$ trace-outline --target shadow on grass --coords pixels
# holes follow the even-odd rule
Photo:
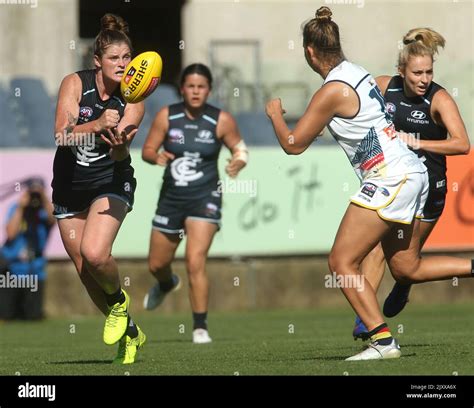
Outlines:
[[[186,343],[193,344],[192,339],[190,338],[182,338],[178,339],[174,338],[161,339],[149,340],[147,337],[147,343],[145,344],[150,344],[177,343],[181,344]],[[231,342],[235,343],[236,342],[235,338],[219,338],[218,340],[214,340],[214,338],[211,344],[214,343],[218,344],[221,343],[227,343]]]
[[[151,340],[147,339],[146,345],[152,344],[175,343],[191,343],[191,339],[163,339]]]
[[[278,359],[281,362],[285,362],[292,361],[290,362],[301,361],[333,361],[344,362],[346,358],[350,357],[352,355],[346,355],[345,353],[336,356],[332,355],[333,356],[320,356],[318,357],[310,356],[298,358]],[[256,359],[253,361],[265,363],[270,361],[275,362],[275,358],[271,358],[267,359]],[[417,353],[412,353],[408,354],[402,354],[401,358],[407,358],[416,357]],[[390,358],[386,360],[391,360]],[[359,361],[356,362],[360,363]]]
[[[112,365],[112,360],[108,359],[110,360],[81,360],[61,361],[56,361],[45,363],[48,365],[67,365],[72,364],[70,365],[79,364],[99,365],[108,364]]]
[[[309,361],[313,360],[326,361],[335,361],[344,362],[346,358],[350,357],[352,355],[347,355],[343,356],[339,355],[340,356],[335,356],[315,357],[311,357],[297,360],[304,360]],[[416,357],[416,353],[412,353],[410,354],[402,354],[400,358],[402,359],[407,358]],[[399,360],[397,359],[386,359],[389,360]],[[360,363],[360,361],[356,361],[356,363]],[[348,362],[351,363],[351,361]]]
[[[432,344],[434,343],[428,344],[419,344],[403,343],[403,341],[400,345],[400,347],[434,347],[441,346],[441,344]]]

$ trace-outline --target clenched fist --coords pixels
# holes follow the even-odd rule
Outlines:
[[[106,109],[102,114],[97,120],[97,122],[101,129],[110,129],[118,126],[118,125],[120,121],[120,116],[118,111],[113,109]]]

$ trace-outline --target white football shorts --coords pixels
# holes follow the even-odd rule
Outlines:
[[[423,172],[415,172],[397,176],[393,176],[382,179],[367,179],[363,181],[359,190],[350,198],[351,202],[368,209],[376,210],[380,218],[388,221],[406,224],[411,224],[414,217],[423,218],[423,209],[428,195],[429,187],[429,181],[427,171]]]

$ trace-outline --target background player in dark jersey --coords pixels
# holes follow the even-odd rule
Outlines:
[[[428,28],[416,28],[409,31],[403,39],[404,46],[399,55],[398,66],[399,76],[381,76],[376,79],[386,101],[386,108],[397,130],[403,132],[400,137],[416,152],[428,169],[429,179],[429,192],[420,226],[421,247],[423,246],[436,224],[444,209],[447,190],[446,163],[446,155],[468,154],[471,149],[466,129],[455,101],[444,88],[433,81],[433,57],[438,51],[438,47],[444,47],[445,41],[440,34]],[[379,287],[385,268],[385,261],[382,249],[379,244],[364,261],[362,265],[362,270],[375,290]],[[393,317],[401,311],[407,302],[411,285],[401,282],[396,282],[384,305],[384,314],[388,317]],[[366,338],[367,329],[357,316],[353,333],[355,338]]]
[[[107,316],[104,331],[104,343],[109,344],[119,343],[119,352],[114,362],[125,364],[134,362],[136,351],[145,342],[145,335],[133,322],[128,315],[129,297],[121,288],[117,265],[111,254],[113,243],[127,212],[132,209],[136,183],[129,153],[129,148],[144,114],[144,104],[126,104],[120,93],[119,85],[125,69],[131,59],[132,45],[127,33],[129,26],[119,17],[107,13],[101,20],[101,30],[95,40],[94,53],[95,69],[77,72],[66,76],[63,80],[59,92],[55,122],[56,140],[58,147],[54,162],[53,201],[61,235],[65,248],[75,265],[82,282],[96,306]]]
[[[183,71],[181,78],[181,92],[184,102],[163,108],[156,116],[143,147],[142,158],[150,164],[157,164],[166,167],[150,240],[149,264],[150,272],[159,281],[144,298],[144,307],[149,310],[158,306],[170,291],[179,287],[180,282],[177,275],[172,274],[171,263],[185,230],[187,235],[186,254],[186,264],[189,281],[189,294],[193,317],[193,343],[207,343],[211,342],[207,329],[207,319],[209,283],[205,268],[206,260],[213,238],[219,227],[221,216],[221,192],[219,188],[218,159],[222,143],[232,151],[232,158],[226,169],[228,176],[235,177],[246,164],[248,157],[247,149],[239,133],[236,122],[230,114],[207,104],[212,85],[211,71],[203,64],[192,64]]]

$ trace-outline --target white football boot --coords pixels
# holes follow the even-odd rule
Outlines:
[[[346,359],[346,361],[358,361],[365,360],[386,359],[399,358],[401,355],[400,347],[395,339],[388,345],[380,345],[377,341],[371,342],[365,350],[353,356]]]
[[[193,330],[193,343],[198,344],[212,343],[212,340],[209,335],[207,330],[200,328]]]

